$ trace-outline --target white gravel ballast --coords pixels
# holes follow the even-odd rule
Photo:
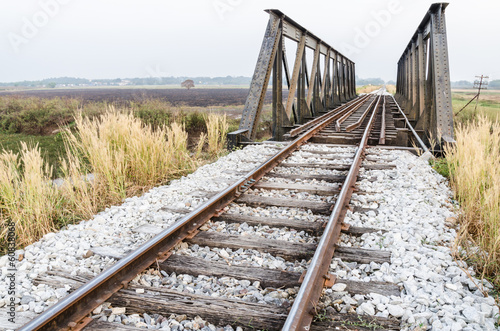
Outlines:
[[[362,265],[333,259],[329,271],[341,278],[362,281],[381,281],[392,282],[402,287],[401,295],[388,297],[375,294],[350,296],[339,283],[326,290],[321,302],[330,309],[343,312],[401,318],[402,329],[437,330],[494,330],[498,309],[493,298],[484,296],[477,286],[480,282],[466,274],[475,275],[464,263],[455,261],[449,251],[457,232],[445,224],[446,219],[455,215],[451,192],[444,178],[431,169],[427,162],[406,151],[369,148],[369,164],[379,155],[380,160],[390,159],[397,169],[361,171],[358,188],[368,194],[353,195],[351,204],[375,210],[364,213],[348,213],[345,222],[353,226],[386,229],[354,239],[343,235],[341,245],[392,251],[391,263]],[[116,262],[112,253],[120,256],[139,246],[155,235],[133,230],[146,225],[165,229],[185,214],[181,211],[191,210],[208,200],[208,196],[225,188],[239,177],[238,171],[250,171],[277,151],[275,145],[250,145],[221,158],[217,162],[201,167],[195,172],[168,185],[155,188],[141,196],[127,199],[122,205],[108,208],[91,219],[44,236],[41,240],[16,253],[25,256],[16,266],[14,299],[16,312],[15,324],[9,322],[9,285],[8,256],[0,257],[0,329],[14,329],[28,321],[68,294],[72,287],[64,284],[57,288],[34,284],[34,279],[50,270],[62,270],[72,275],[96,275]],[[290,295],[293,299],[294,291],[268,293],[255,284],[229,279],[223,287],[215,281],[204,281],[198,291],[212,295],[222,290],[222,296],[233,297],[232,287],[243,286],[264,299],[275,295],[277,300],[267,300],[272,304],[279,304]],[[302,234],[284,234],[277,228],[263,233],[259,228],[237,226],[221,222],[210,225],[230,234],[244,231],[252,235],[295,241],[315,242]],[[218,328],[198,318],[191,320],[177,316],[157,318],[154,328],[168,330],[218,330]],[[298,261],[295,265],[267,255],[250,258],[251,252],[240,252],[245,259],[264,262],[264,266],[300,271],[304,262]],[[340,151],[342,149],[319,145],[307,145],[294,154],[293,162],[301,163],[314,156],[304,150]],[[135,314],[128,316],[132,325],[153,328],[152,322],[155,318]],[[189,285],[196,277],[166,275],[176,287]],[[261,208],[239,207],[232,206],[229,211],[265,213]],[[324,171],[310,169],[304,171],[325,174],[341,174],[335,170]],[[117,322],[128,318],[114,307]],[[314,221],[317,217],[303,215],[304,221]],[[351,156],[354,150],[347,148],[344,156]],[[280,191],[271,191],[271,196],[278,197]],[[219,330],[233,330],[233,327],[224,326]],[[199,255],[190,247],[187,253]],[[101,248],[106,254],[97,254]],[[486,290],[492,285],[485,283]],[[309,196],[312,201],[319,198]],[[222,250],[215,250],[219,256]],[[203,256],[213,253],[206,251]],[[283,169],[274,172],[284,173]],[[366,180],[375,177],[375,181]]]

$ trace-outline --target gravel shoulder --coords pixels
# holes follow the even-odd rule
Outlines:
[[[401,318],[402,329],[463,330],[494,330],[498,309],[492,297],[485,298],[477,286],[480,282],[466,274],[474,275],[474,271],[451,257],[450,248],[456,235],[456,230],[447,226],[446,219],[455,215],[451,192],[445,179],[434,171],[426,162],[405,151],[368,149],[371,155],[378,154],[377,158],[390,161],[398,168],[387,170],[361,170],[362,179],[356,185],[366,194],[353,195],[352,205],[375,209],[366,213],[348,213],[345,221],[353,226],[368,227],[387,230],[363,235],[360,239],[343,236],[341,245],[386,250],[392,253],[391,263],[360,265],[333,258],[329,272],[348,280],[393,282],[402,287],[401,295],[387,297],[375,294],[350,296],[339,284],[325,290],[321,303],[325,309],[386,317],[390,316]],[[18,327],[68,294],[72,287],[62,284],[59,288],[34,284],[34,279],[50,270],[62,270],[74,276],[93,277],[116,262],[110,251],[120,255],[138,247],[155,234],[137,230],[141,225],[166,228],[183,216],[182,211],[190,210],[208,200],[208,196],[225,188],[239,177],[236,171],[249,171],[276,152],[275,145],[251,145],[221,158],[216,162],[202,167],[192,174],[151,190],[142,196],[126,199],[122,205],[110,207],[90,220],[71,225],[56,233],[49,233],[39,241],[16,253],[25,256],[17,265],[15,292],[16,324],[8,322],[9,282],[6,256],[0,258],[0,330]],[[261,302],[281,306],[291,304],[298,288],[277,290],[263,289],[257,284],[231,278],[207,278],[149,272],[135,279],[138,284],[145,283],[149,286],[164,285],[172,289],[220,297],[235,297],[253,302]],[[307,261],[290,262],[280,258],[250,250],[233,251],[225,249],[197,247],[184,243],[176,248],[176,253],[217,260],[230,259],[236,263],[300,272],[307,266]],[[233,234],[242,234],[295,242],[315,243],[317,239],[305,233],[278,229],[209,221],[205,230]],[[129,317],[132,325],[147,327],[153,324],[167,330],[199,329],[216,330],[214,326],[200,319],[189,320],[181,316],[159,317],[113,314],[109,305],[100,309],[109,311],[107,315],[98,312],[108,320],[117,322]],[[288,217],[309,222],[325,221],[323,217],[299,210],[280,208],[254,208],[232,204],[227,212],[245,215]],[[298,163],[311,156],[307,151],[342,151],[346,157],[352,156],[353,148],[335,148],[319,145],[306,145],[292,156],[291,161]],[[342,171],[305,168],[289,168],[281,167],[272,171],[283,174],[309,174],[342,175]],[[302,193],[265,191],[269,197],[283,196],[312,201],[332,201],[333,197],[324,197]],[[97,254],[100,247],[106,247],[106,254]],[[270,177],[269,181],[281,182]],[[376,181],[366,180],[375,177]]]

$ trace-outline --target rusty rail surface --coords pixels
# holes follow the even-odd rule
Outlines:
[[[293,330],[308,330],[315,314],[314,309],[320,297],[326,280],[330,280],[333,276],[328,274],[328,270],[334,253],[335,247],[339,239],[343,219],[344,219],[362,161],[368,141],[369,136],[374,124],[381,97],[381,95],[378,95],[372,114],[363,135],[346,179],[338,196],[333,210],[317,248],[308,268],[302,284],[282,330],[290,331]]]
[[[147,268],[157,260],[164,260],[168,257],[167,253],[179,242],[194,233],[201,226],[212,217],[221,213],[222,209],[242,194],[261,178],[317,133],[331,123],[336,117],[332,116],[319,123],[271,157],[261,165],[248,173],[242,178],[172,225],[106,270],[58,302],[43,313],[19,329],[24,331],[31,330],[65,330],[82,327],[89,321],[85,319],[93,310],[122,288],[126,288],[129,282],[138,274]],[[354,106],[352,104],[344,109]]]

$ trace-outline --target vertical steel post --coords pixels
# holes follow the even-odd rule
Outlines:
[[[322,104],[320,96],[320,87],[321,81],[320,70],[320,66],[319,61],[316,65],[317,69],[315,77],[316,82],[314,86],[313,97],[313,101],[312,105],[314,106],[314,110],[313,112],[313,107],[311,105],[311,112],[313,117],[317,116],[319,112],[321,112],[324,110]]]
[[[275,58],[273,70],[273,80],[272,84],[273,88],[273,101],[272,105],[273,109],[273,136],[274,140],[278,141],[282,141],[283,139],[286,114],[283,108],[283,98],[282,94],[283,80],[283,40],[282,35],[279,40],[278,46],[278,50]],[[282,23],[280,23],[280,35],[282,32]]]
[[[347,102],[346,101],[345,89],[346,83],[345,71],[344,58],[343,56],[340,56],[339,66],[340,76],[339,88],[340,96],[340,101],[343,103]]]
[[[280,18],[271,13],[270,17],[261,48],[252,80],[249,92],[242,115],[239,128],[241,130],[247,130],[245,135],[251,139],[255,138],[257,124],[259,119],[273,66],[280,34],[278,34],[280,23]]]
[[[339,89],[340,81],[340,77],[338,61],[338,53],[334,51],[333,62],[333,100],[334,106],[337,106],[341,104],[340,97],[340,87]]]
[[[418,112],[418,108],[416,107],[418,83],[417,78],[417,73],[416,48],[416,42],[413,40],[411,48],[410,75],[410,82],[411,80],[410,89],[410,93],[409,97],[410,103],[410,112],[409,119],[417,122],[419,116]]]
[[[446,28],[443,3],[440,7],[432,16],[431,25],[432,29],[431,40],[434,50],[433,54],[434,74],[434,80],[436,84],[435,94],[436,120],[435,137],[441,136],[442,140],[447,143],[454,143],[453,117],[451,95],[451,89],[449,65]]]
[[[326,54],[325,56],[324,69],[322,82],[321,89],[321,98],[323,106],[323,111],[327,111],[330,107],[329,89],[330,87],[330,49],[328,49]]]
[[[426,60],[427,62],[426,55],[425,46],[424,44],[423,33],[418,33],[417,43],[418,45],[417,53],[417,57],[418,77],[417,75],[418,85],[417,101],[418,117],[420,118],[424,112],[425,108],[425,86]]]

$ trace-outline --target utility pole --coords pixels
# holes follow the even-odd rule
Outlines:
[[[461,109],[455,114],[455,116],[457,115],[464,109],[474,100],[476,99],[475,111],[476,111],[479,98],[481,90],[487,89],[488,82],[482,80],[485,80],[489,78],[489,76],[480,75],[482,76],[476,76],[476,78],[480,78],[480,80],[476,80],[474,83],[474,87],[472,88],[478,88],[478,91],[476,95]]]
[[[477,79],[474,83],[474,88],[478,88],[478,91],[476,100],[475,111],[476,111],[480,94],[482,88],[483,89],[487,89],[488,82],[487,81],[483,82],[483,79],[488,79],[489,77],[490,76],[486,76],[480,75],[482,76],[476,76],[476,78],[480,78],[479,82]]]

